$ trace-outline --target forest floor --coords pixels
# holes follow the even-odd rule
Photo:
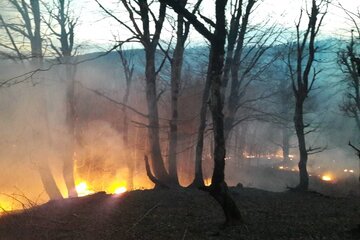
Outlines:
[[[327,196],[313,192],[304,193],[290,192],[272,192],[251,188],[233,187],[231,192],[242,214],[245,223],[244,225],[221,228],[224,218],[221,208],[208,193],[193,189],[163,190],[136,190],[119,196],[100,193],[84,197],[54,201],[17,213],[10,213],[0,218],[0,240],[22,239],[26,240],[59,239],[85,239],[89,240],[114,239],[121,240],[134,239],[138,240],[201,239],[325,239],[360,239],[360,234],[358,229],[360,222],[360,198],[356,196],[339,197]]]

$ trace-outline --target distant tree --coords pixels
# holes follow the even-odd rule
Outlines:
[[[13,7],[20,17],[19,22],[16,21],[12,22],[7,21],[1,14],[0,17],[0,21],[1,25],[5,30],[10,44],[6,43],[1,43],[0,46],[5,49],[14,51],[16,55],[14,55],[20,59],[31,58],[33,62],[40,63],[43,58],[43,41],[41,31],[41,21],[40,0],[25,1],[27,0],[8,0],[8,3]],[[24,45],[26,46],[28,43],[30,46],[30,54],[25,53],[20,51],[22,50]],[[25,38],[27,41],[22,42],[17,38],[20,37]]]
[[[267,22],[253,26],[250,19],[256,12],[257,3],[262,2],[257,0],[236,0],[230,2],[230,12],[231,18],[228,25],[227,43],[223,77],[223,91],[225,104],[224,109],[224,124],[225,138],[228,138],[233,127],[240,123],[245,119],[258,114],[250,110],[255,103],[269,96],[265,93],[256,93],[249,91],[255,80],[259,80],[262,74],[277,57],[275,54],[272,58],[267,58],[266,52],[273,47],[281,31],[273,25],[269,27]],[[242,112],[241,116],[237,113]]]
[[[221,93],[222,81],[222,74],[224,63],[226,32],[226,27],[225,10],[227,2],[226,0],[218,0],[215,2],[216,10],[216,21],[213,25],[214,29],[213,33],[206,28],[196,17],[193,13],[189,12],[184,6],[180,5],[178,1],[166,0],[161,0],[162,3],[165,3],[172,7],[175,12],[184,16],[195,28],[202,35],[210,42],[210,52],[207,78],[208,77],[211,83],[210,92],[210,102],[209,104],[212,116],[214,137],[214,167],[211,184],[208,190],[210,193],[222,207],[228,224],[238,223],[241,219],[240,213],[234,201],[231,197],[226,183],[224,178],[225,162],[226,149],[225,145],[223,109],[223,98]]]
[[[63,175],[68,192],[68,197],[77,197],[77,194],[75,186],[74,171],[74,158],[76,138],[75,135],[76,114],[75,87],[75,76],[76,68],[73,57],[76,55],[76,48],[74,44],[75,30],[77,22],[77,18],[73,17],[71,11],[71,0],[53,0],[51,4],[44,2],[42,2],[49,15],[48,21],[44,17],[44,22],[50,30],[51,34],[48,40],[50,42],[50,46],[57,56],[60,63],[65,65],[66,100],[66,122],[69,138],[63,160]],[[53,42],[52,37],[55,37],[59,42],[59,44]]]
[[[124,69],[125,77],[126,82],[125,93],[123,97],[122,102],[124,104],[122,108],[123,114],[122,135],[124,147],[126,149],[128,149],[130,144],[129,143],[129,119],[127,106],[129,99],[131,86],[133,81],[134,69],[134,64],[132,60],[132,56],[130,56],[126,55],[124,50],[123,50],[121,46],[120,45],[120,49],[117,51],[119,55],[123,69]],[[127,187],[128,191],[133,189],[134,163],[134,159],[131,159],[127,161],[128,167],[128,174]],[[127,159],[130,156],[126,156]]]
[[[177,185],[179,184],[177,170],[177,153],[176,153],[178,142],[178,101],[179,97],[180,85],[182,75],[184,56],[185,44],[189,34],[190,27],[190,23],[184,21],[184,17],[181,15],[177,15],[176,32],[176,44],[171,57],[169,56],[171,67],[171,118],[169,122],[170,131],[169,136],[169,152],[168,156],[169,168],[169,175],[171,183]],[[195,5],[193,12],[197,10],[202,0],[199,0]],[[180,3],[184,8],[187,3],[187,0],[179,0]]]
[[[301,24],[304,11],[301,9],[299,20],[296,24],[296,47],[294,48],[290,47],[288,65],[291,77],[293,91],[295,98],[295,104],[294,123],[298,142],[300,158],[298,166],[299,168],[299,173],[300,181],[295,190],[304,191],[308,190],[309,184],[309,175],[307,169],[308,153],[316,151],[318,149],[307,149],[305,135],[306,135],[305,128],[308,127],[304,122],[304,103],[313,88],[319,72],[314,68],[313,64],[315,60],[315,56],[318,49],[315,45],[315,41],[318,34],[324,18],[327,12],[328,1],[322,0],[312,0],[311,8],[310,12],[306,12],[308,19],[308,24],[304,32],[301,31]],[[291,54],[295,52],[296,62],[295,68],[291,63]]]
[[[261,98],[253,95],[251,99],[246,99],[245,95],[249,86],[262,70],[259,69],[255,70],[256,67],[261,65],[260,61],[264,54],[271,46],[277,37],[272,28],[265,32],[261,30],[253,30],[257,27],[250,27],[249,18],[254,12],[254,6],[259,1],[255,0],[242,1],[244,0],[233,0],[228,2],[229,13],[231,17],[227,28],[229,29],[226,37],[227,41],[224,67],[222,77],[222,93],[224,101],[224,129],[225,139],[228,139],[231,131],[234,127],[248,117],[246,111],[242,109],[243,116],[238,118],[237,114],[238,110],[243,107],[248,103],[253,102]],[[206,109],[209,96],[211,82],[206,82],[203,98],[203,105],[200,112],[200,123],[198,133],[198,143],[196,149],[196,157],[195,164],[196,168],[195,177],[193,184],[199,185],[203,184],[202,178],[201,165],[203,138],[206,125]],[[212,27],[216,26],[214,22],[202,15],[199,15]]]
[[[360,12],[356,13],[344,9],[344,10],[350,18],[352,22],[355,29],[351,30],[351,37],[350,41],[346,47],[346,49],[343,49],[338,52],[338,61],[343,72],[346,75],[347,89],[343,102],[340,106],[341,110],[349,117],[354,118],[359,131],[360,131],[360,49],[359,51],[360,43],[360,31],[359,27],[360,21]]]
[[[275,104],[271,107],[275,109],[273,109],[274,117],[272,122],[276,128],[280,129],[281,140],[273,141],[274,144],[281,148],[283,157],[283,162],[286,164],[289,160],[290,147],[291,149],[290,139],[293,134],[293,121],[294,101],[294,97],[289,70],[286,65],[288,60],[286,54],[285,55],[281,55],[280,60],[269,69],[268,73],[270,73],[269,77],[277,84],[273,87],[276,88],[276,92],[273,97]],[[287,45],[280,45],[279,52],[286,52]]]
[[[154,3],[153,1],[143,0],[136,1],[136,2],[128,0],[121,0],[121,4],[126,10],[128,14],[130,22],[117,18],[112,12],[107,9],[97,0],[95,0],[104,11],[121,25],[127,29],[132,35],[131,39],[136,39],[144,46],[146,65],[145,67],[146,97],[148,113],[148,132],[151,161],[155,177],[162,182],[165,183],[170,181],[169,175],[165,167],[163,157],[161,153],[158,103],[157,78],[159,71],[156,67],[155,60],[156,51],[158,46],[161,33],[166,14],[166,4],[162,3]],[[157,7],[158,15],[156,16],[153,10]],[[150,8],[150,4],[156,4],[156,6],[152,5]],[[154,28],[154,32],[150,31]]]
[[[10,22],[1,15],[0,16],[0,25],[5,31],[8,42],[6,43],[1,43],[0,46],[5,50],[1,50],[2,53],[13,58],[22,61],[29,59],[33,68],[37,68],[43,63],[43,38],[41,30],[42,23],[41,19],[40,0],[34,0],[28,1],[24,0],[8,0],[8,2],[20,17],[15,19],[14,22]],[[57,186],[53,175],[51,172],[49,164],[47,160],[40,160],[40,158],[48,158],[48,156],[37,154],[36,158],[39,158],[38,170],[46,192],[50,199],[56,199],[63,198]],[[40,126],[42,123],[32,122],[30,123],[32,130],[33,141],[32,144],[36,144],[38,139],[42,139],[44,145],[48,147],[51,141],[48,124],[47,112],[42,112],[41,114],[45,123],[46,130],[43,130],[44,126]],[[44,101],[43,91],[40,89],[37,93],[43,105]],[[16,53],[14,54],[8,54],[9,50]],[[43,111],[45,107],[41,106],[41,111]],[[30,48],[30,52],[26,51]],[[39,146],[35,146],[35,148],[39,148]]]

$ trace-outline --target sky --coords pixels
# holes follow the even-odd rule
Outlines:
[[[128,31],[121,27],[111,17],[107,16],[94,0],[73,0],[73,12],[74,16],[79,16],[79,20],[76,32],[75,41],[83,46],[82,52],[100,51],[108,49],[114,44],[115,35],[122,40],[129,38],[131,36]],[[252,24],[268,20],[273,23],[275,22],[288,29],[294,29],[295,23],[299,17],[301,7],[306,8],[306,3],[311,0],[258,0],[256,11],[251,20]],[[332,0],[332,4],[330,4],[328,13],[324,21],[324,25],[321,30],[321,35],[326,36],[345,37],[349,32],[350,28],[349,23],[343,10],[338,7],[339,2],[347,9],[355,11],[360,7],[360,0]],[[128,19],[127,12],[119,6],[118,0],[98,0],[105,6],[113,11],[116,16],[123,19]],[[201,7],[201,12],[208,17],[213,17],[214,9],[214,0],[204,0]],[[190,43],[194,45],[205,43],[204,39],[193,30],[190,36]],[[8,7],[6,9],[6,0],[0,0],[0,13],[5,16],[11,14]],[[169,40],[172,33],[169,26],[166,26],[161,36],[162,40]],[[167,12],[173,14],[172,9]],[[196,0],[188,0],[190,2]]]
[[[78,0],[76,3],[77,13],[81,13],[80,24],[78,27],[78,38],[80,42],[86,43],[91,45],[95,44],[99,47],[108,47],[112,42],[115,35],[125,38],[129,36],[126,30],[120,27],[119,24],[105,14],[98,6],[94,0]],[[306,0],[263,0],[258,2],[258,6],[251,22],[260,22],[270,18],[272,22],[276,22],[289,29],[294,28],[295,24],[299,17],[301,7],[306,8]],[[333,0],[333,4],[330,5],[327,16],[325,17],[324,24],[321,30],[321,35],[328,36],[343,37],[348,33],[350,28],[348,19],[342,10],[337,6],[339,2],[347,9],[354,11],[360,7],[360,1],[354,0]],[[204,0],[202,6],[202,12],[207,13],[210,18],[214,12],[212,6],[213,0]],[[192,42],[197,43],[203,43],[203,38],[197,34],[193,32],[191,36]],[[106,0],[99,0],[103,5],[110,7],[115,6],[113,9],[118,9],[113,3],[118,1]],[[128,17],[125,11],[116,10],[117,16]],[[170,33],[165,31],[162,36],[163,39],[169,39]],[[168,11],[170,14],[172,11]]]

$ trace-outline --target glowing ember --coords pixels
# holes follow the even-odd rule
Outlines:
[[[283,166],[279,166],[279,170],[280,168],[281,170],[285,168]]]
[[[87,183],[85,182],[81,182],[77,185],[76,186],[76,190],[78,194],[79,197],[84,196],[89,195],[94,193],[94,191],[90,190],[88,187]]]
[[[211,184],[211,178],[207,178],[203,180],[205,181],[204,182],[205,186],[210,186]]]
[[[331,176],[328,175],[324,175],[320,178],[324,181],[332,181],[333,180]]]
[[[350,169],[349,171],[350,173],[354,173],[354,170]]]
[[[115,188],[114,194],[121,194],[126,192],[127,191],[126,187],[120,187],[116,189]]]

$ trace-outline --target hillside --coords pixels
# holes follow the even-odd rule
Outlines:
[[[196,190],[139,190],[126,193],[121,196],[108,195],[104,193],[99,193],[85,197],[51,202],[16,214],[9,214],[0,219],[0,239],[10,240],[17,239],[35,240],[44,239],[123,239],[147,239],[151,240],[170,239],[334,239],[360,239],[359,231],[354,230],[360,222],[360,199],[355,197],[338,198],[312,193],[301,194],[292,192],[275,193],[251,188],[233,188],[232,192],[243,215],[245,226],[234,226],[221,229],[221,225],[224,219],[221,210],[217,204],[207,193]]]

